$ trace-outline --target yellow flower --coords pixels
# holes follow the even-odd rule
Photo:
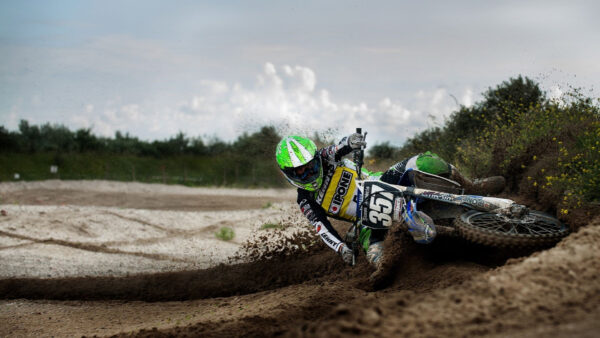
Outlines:
[[[561,209],[561,214],[566,215],[568,214],[568,209]]]

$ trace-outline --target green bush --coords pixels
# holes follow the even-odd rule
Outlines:
[[[572,210],[588,208],[587,203],[600,200],[600,108],[589,99],[573,94],[564,101],[539,104],[521,112],[514,112],[512,121],[507,124],[495,124],[476,137],[472,142],[464,142],[458,147],[455,158],[461,167],[475,176],[504,175],[508,180],[510,190],[534,198],[537,202],[554,210],[562,217],[567,217]]]
[[[235,236],[234,230],[228,227],[221,227],[219,231],[215,233],[215,237],[216,237],[219,239],[224,241],[228,241],[232,240]]]
[[[456,151],[460,147],[467,147],[484,132],[490,128],[500,125],[509,125],[523,113],[527,112],[530,107],[534,107],[545,102],[545,98],[537,83],[529,79],[519,76],[516,78],[512,78],[493,88],[489,88],[483,95],[484,99],[470,107],[461,106],[458,110],[450,115],[443,127],[436,127],[427,129],[408,139],[405,143],[396,153],[398,159],[409,157],[430,150],[451,162],[455,160]]]
[[[450,116],[443,127],[430,128],[419,133],[407,140],[403,146],[397,149],[388,149],[387,143],[370,154],[374,157],[368,162],[380,162],[392,153],[396,161],[429,150],[434,151],[449,162],[458,166],[463,172],[472,177],[481,177],[501,175],[507,178],[509,192],[520,194],[536,202],[538,207],[553,212],[566,219],[575,211],[589,214],[590,206],[600,201],[600,102],[585,97],[577,91],[564,96],[561,100],[548,100],[535,82],[519,76],[483,93],[484,99],[470,107],[462,107]]]

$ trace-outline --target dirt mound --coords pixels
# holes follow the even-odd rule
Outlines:
[[[600,268],[600,218],[596,218],[592,224],[564,240],[555,248],[534,254],[527,258],[510,261],[506,265],[460,284],[455,284],[447,288],[435,289],[430,293],[399,292],[395,294],[388,293],[385,299],[373,305],[364,306],[360,311],[345,311],[338,309],[332,312],[327,319],[298,331],[313,336],[329,336],[366,333],[378,336],[466,336],[515,333],[527,333],[534,336],[549,335],[557,330],[567,336],[572,333],[571,324],[583,322],[586,328],[600,329],[597,319],[600,314],[600,284],[597,279]]]
[[[321,278],[321,283],[314,286],[319,297],[304,299],[297,305],[257,316],[245,316],[231,320],[225,318],[166,330],[141,330],[136,336],[160,336],[199,335],[208,337],[227,336],[349,336],[412,336],[419,337],[442,336],[549,336],[594,336],[600,328],[597,320],[600,314],[600,284],[597,279],[600,266],[600,217],[591,224],[565,239],[554,248],[525,257],[509,259],[504,265],[507,254],[497,255],[476,246],[457,246],[457,241],[450,239],[431,246],[411,245],[405,249],[406,253],[399,262],[398,273],[389,287],[376,292],[368,292],[360,283],[365,283],[364,274],[369,272],[362,264],[361,271],[343,270]]]
[[[306,297],[306,290],[302,289],[294,293],[294,297],[298,300],[294,306],[285,307],[279,311],[264,312],[259,316],[244,316],[235,320],[222,319],[168,330],[145,330],[138,332],[137,336],[173,336],[186,335],[211,337],[226,336],[271,336],[287,333],[314,335],[309,331],[311,323],[320,322],[327,314],[346,313],[360,310],[367,304],[376,304],[389,295],[404,294],[427,293],[461,283],[504,263],[508,254],[499,255],[492,250],[476,245],[472,245],[459,239],[446,238],[429,245],[419,245],[410,241],[401,241],[405,246],[397,262],[397,271],[390,278],[391,285],[384,289],[374,292],[368,277],[373,270],[361,255],[358,266],[330,272],[317,279],[311,278],[309,283],[316,295]],[[293,292],[295,287],[290,286],[286,291]],[[331,258],[339,262],[338,257]],[[299,327],[301,332],[296,331]]]

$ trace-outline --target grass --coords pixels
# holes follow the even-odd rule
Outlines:
[[[228,241],[232,240],[235,236],[234,230],[228,227],[221,227],[219,231],[215,233],[215,237],[216,237],[219,239],[224,241]]]
[[[23,181],[58,179],[68,180],[95,179],[152,183],[180,184],[190,186],[224,186],[247,187],[280,187],[287,184],[282,178],[274,161],[258,160],[248,165],[240,166],[232,159],[225,155],[221,156],[205,156],[183,155],[160,158],[138,156],[119,154],[95,153],[77,153],[59,154],[50,152],[29,154],[17,153],[0,153],[0,181],[15,181],[14,174],[18,173]],[[50,165],[58,165],[58,173],[54,174],[50,172]]]

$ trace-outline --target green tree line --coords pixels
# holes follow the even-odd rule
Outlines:
[[[71,179],[109,179],[188,184],[193,185],[276,186],[282,186],[284,182],[273,160],[274,150],[280,138],[274,127],[266,126],[254,133],[244,133],[231,143],[215,139],[205,142],[200,138],[191,138],[180,132],[175,136],[165,140],[143,141],[126,133],[116,132],[114,138],[100,137],[92,134],[91,129],[81,129],[73,131],[62,125],[45,124],[40,126],[30,125],[27,121],[21,120],[18,131],[10,131],[0,126],[0,180],[14,180],[17,173],[20,179],[30,180],[54,178]],[[58,166],[58,172],[54,176],[49,170],[49,166]]]
[[[206,143],[200,137],[190,138],[181,132],[173,137],[164,140],[144,141],[127,133],[116,132],[114,138],[96,136],[91,132],[91,128],[83,128],[72,131],[63,125],[47,123],[41,126],[31,125],[25,120],[21,120],[17,131],[9,131],[4,127],[0,125],[0,152],[27,153],[54,152],[69,153],[83,153],[90,152],[160,157],[189,154],[194,155],[219,155],[224,153],[240,151],[249,151],[254,157],[264,153],[251,149],[255,146],[261,146],[272,145],[278,143],[279,136],[273,127],[264,127],[256,133],[250,135],[244,132],[235,142],[227,143],[215,138]]]

